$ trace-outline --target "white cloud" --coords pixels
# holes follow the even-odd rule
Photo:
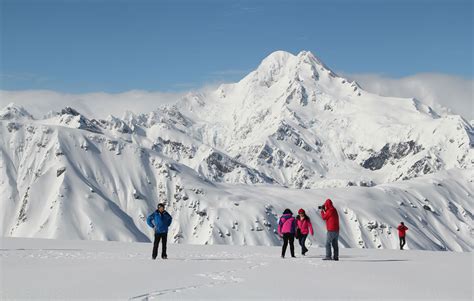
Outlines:
[[[164,104],[169,104],[177,101],[188,92],[165,93],[134,90],[121,93],[98,93],[70,94],[46,90],[4,91],[0,90],[0,109],[12,102],[16,104],[21,105],[36,117],[41,117],[51,110],[58,111],[66,106],[70,106],[90,117],[99,118],[105,118],[110,114],[120,117],[128,110],[137,113],[144,113],[149,112]],[[355,80],[366,90],[380,95],[402,97],[414,97],[435,109],[440,114],[452,113],[461,115],[468,120],[474,120],[474,80],[451,75],[424,73],[397,79],[375,74],[345,74],[345,77]],[[221,82],[202,87],[199,91],[207,91],[216,89]]]
[[[100,92],[96,93],[74,94],[70,94],[47,90],[35,90],[13,91],[0,90],[0,109],[11,103],[23,106],[35,117],[41,117],[51,110],[58,111],[67,106],[70,106],[89,117],[100,118],[104,118],[109,115],[113,115],[121,117],[126,110],[138,113],[150,112],[162,105],[176,102],[185,93],[173,93],[153,92],[134,90],[121,93],[106,93]]]
[[[469,120],[474,120],[474,80],[452,75],[432,73],[422,73],[400,78],[392,78],[376,74],[345,74],[345,76],[357,82],[367,91],[386,96],[403,97],[414,97],[426,104],[430,106],[436,111],[441,114],[451,113],[460,115]]]

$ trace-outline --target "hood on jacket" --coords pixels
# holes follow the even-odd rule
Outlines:
[[[331,199],[327,199],[324,204],[326,210],[328,210],[334,208],[333,204]]]

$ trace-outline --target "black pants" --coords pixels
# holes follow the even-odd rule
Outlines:
[[[406,241],[405,237],[399,237],[400,241],[400,250],[403,250],[404,245],[405,247]]]
[[[288,244],[289,242],[290,248],[290,252],[292,257],[294,257],[294,241],[295,235],[291,233],[284,233],[283,236],[283,242],[282,253],[282,257],[286,256],[285,255]]]
[[[302,249],[302,254],[304,255],[307,251],[308,253],[308,250],[305,245],[305,241],[306,241],[308,235],[307,234],[305,235],[302,234],[298,240],[299,240],[299,243]]]
[[[167,233],[155,233],[155,237],[154,240],[152,258],[154,259],[157,257],[158,253],[158,249],[159,245],[161,239],[162,241],[162,258],[165,257],[167,257],[166,248],[167,250]]]

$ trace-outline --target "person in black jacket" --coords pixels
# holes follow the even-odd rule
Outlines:
[[[165,206],[163,203],[159,203],[156,211],[149,215],[147,219],[147,224],[155,230],[152,257],[153,260],[155,260],[157,256],[158,252],[158,247],[161,239],[162,241],[162,259],[167,259],[167,235],[169,226],[171,225],[172,219],[171,215],[165,210]]]

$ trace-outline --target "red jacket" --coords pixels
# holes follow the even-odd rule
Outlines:
[[[326,222],[327,231],[339,231],[339,219],[337,211],[334,207],[331,200],[327,199],[324,205],[326,210],[321,211],[321,216]]]
[[[398,231],[399,237],[405,237],[406,233],[406,232],[408,229],[409,228],[404,225],[401,225],[401,224],[397,227]]]

